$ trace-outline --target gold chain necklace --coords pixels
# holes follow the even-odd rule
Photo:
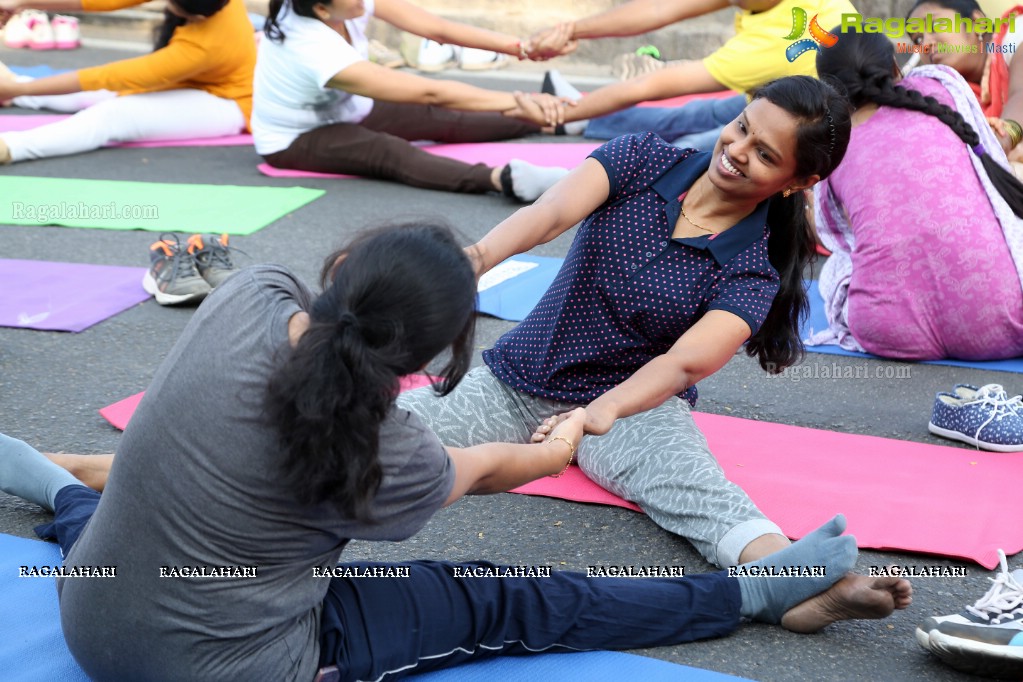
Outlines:
[[[684,201],[680,203],[681,215],[694,227],[712,234],[717,234],[714,230],[707,228],[697,224],[689,218],[685,211],[684,206]]]

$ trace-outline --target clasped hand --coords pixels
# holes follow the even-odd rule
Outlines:
[[[564,123],[566,107],[575,106],[575,102],[567,98],[541,93],[524,93],[516,90],[514,97],[517,104],[515,108],[504,111],[504,115],[525,120],[543,126],[556,126]]]

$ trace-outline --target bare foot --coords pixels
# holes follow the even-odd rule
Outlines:
[[[784,614],[781,623],[786,629],[801,633],[813,633],[836,621],[851,619],[877,619],[886,617],[896,609],[906,609],[912,601],[912,586],[908,580],[896,577],[871,577],[849,573],[827,590],[797,605]]]
[[[114,458],[114,454],[96,455],[85,455],[58,453],[43,453],[49,460],[68,471],[85,485],[98,491],[103,491]]]

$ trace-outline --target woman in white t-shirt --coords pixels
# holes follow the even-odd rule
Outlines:
[[[532,201],[568,171],[560,168],[543,168],[515,160],[502,167],[466,163],[433,155],[414,146],[409,141],[480,142],[520,137],[563,122],[563,105],[555,98],[540,94],[525,96],[487,90],[452,81],[430,79],[382,67],[368,61],[366,29],[370,15],[405,31],[438,41],[526,57],[529,46],[512,36],[449,21],[401,0],[272,0],[257,58],[252,125],[256,150],[273,167],[361,175],[432,189],[476,193],[499,191],[523,201]]]

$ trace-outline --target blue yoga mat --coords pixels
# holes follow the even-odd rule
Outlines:
[[[801,338],[805,339],[809,337],[811,333],[826,330],[828,325],[823,299],[816,280],[811,280],[807,282],[811,307],[809,319],[804,324],[801,330]],[[919,364],[929,364],[944,365],[996,371],[1023,373],[1023,357],[1013,359],[985,361],[969,361],[950,359],[923,361]],[[886,359],[872,354],[855,352],[846,350],[837,345],[810,346],[806,345],[807,352],[875,359]]]
[[[535,306],[556,277],[564,259],[526,255],[517,255],[497,265],[480,280],[478,312],[511,321],[522,321]]]
[[[61,631],[55,581],[51,578],[19,577],[19,566],[58,565],[62,562],[57,544],[0,534],[0,674],[5,682],[89,682],[87,677],[70,655]],[[585,679],[591,682],[617,682],[628,678],[653,682],[673,682],[681,679],[697,682],[734,682],[745,679],[625,653],[597,651],[581,653],[495,658],[409,678],[418,682],[533,682],[537,680],[562,680]]]
[[[67,69],[56,69],[46,65],[24,66],[13,66],[8,66],[12,72],[19,76],[27,76],[33,78],[40,78],[70,71]]]

